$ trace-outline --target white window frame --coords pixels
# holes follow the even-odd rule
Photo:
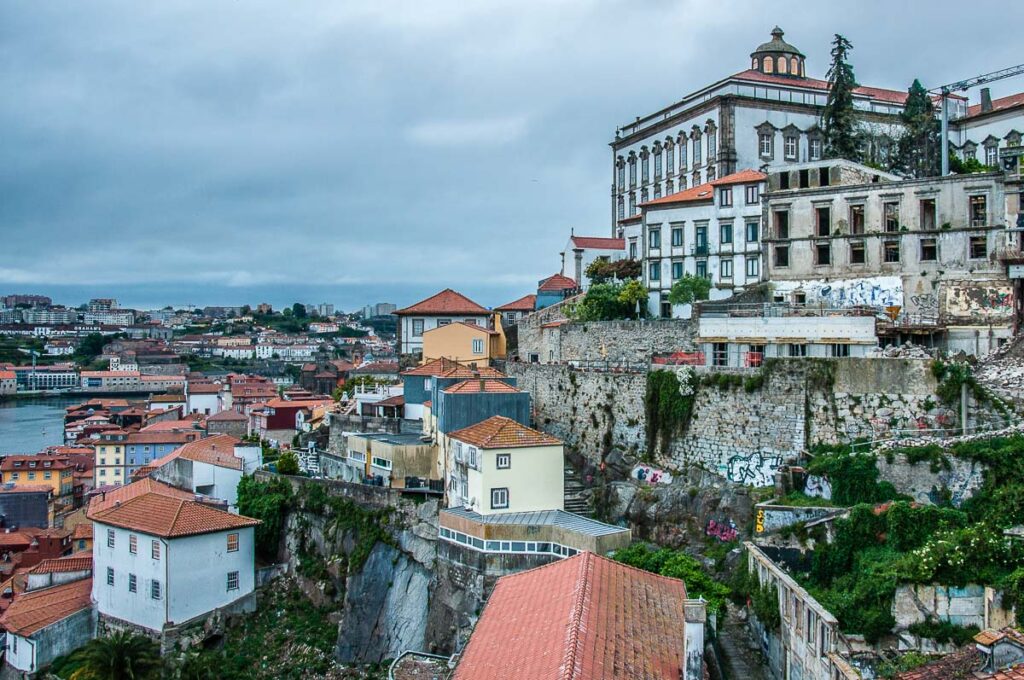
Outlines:
[[[472,341],[472,353],[475,355],[483,355],[484,351],[484,342],[482,338],[473,338]]]
[[[490,489],[491,509],[509,509],[509,491],[507,487],[499,487]]]
[[[506,452],[496,454],[496,469],[510,469],[511,465],[511,453]]]
[[[230,571],[232,572],[227,572],[226,589],[229,592],[233,590],[240,590],[240,576],[239,571]]]

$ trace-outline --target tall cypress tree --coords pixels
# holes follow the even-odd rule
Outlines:
[[[829,85],[829,93],[822,117],[821,127],[824,135],[826,157],[858,160],[857,123],[854,110],[853,92],[859,85],[856,81],[852,65],[848,61],[849,52],[854,48],[849,41],[839,34],[835,34],[831,52],[832,62],[827,74]]]
[[[908,96],[903,110],[900,115],[904,128],[904,134],[899,140],[897,157],[894,164],[894,169],[909,176],[917,178],[935,176],[940,172],[940,125],[935,114],[935,107],[930,97],[919,81],[915,79],[908,91]]]

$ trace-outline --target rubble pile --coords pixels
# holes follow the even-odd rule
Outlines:
[[[882,348],[878,348],[868,355],[874,357],[897,358],[932,358],[935,351],[917,344],[907,343],[903,345],[893,345]]]

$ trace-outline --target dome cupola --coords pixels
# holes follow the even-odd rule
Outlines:
[[[806,77],[805,72],[805,56],[795,47],[783,40],[784,31],[777,26],[771,32],[772,39],[768,42],[761,44],[751,55],[751,69],[766,74],[802,78]]]

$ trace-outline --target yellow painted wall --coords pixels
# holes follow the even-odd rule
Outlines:
[[[480,470],[470,469],[467,476],[469,496],[477,501],[473,509],[482,515],[513,512],[524,512],[563,509],[564,499],[564,454],[562,445],[550,446],[478,450],[481,457]],[[509,492],[509,507],[505,509],[491,509],[491,488],[507,488]],[[511,454],[511,463],[509,469],[498,469],[496,461],[499,454]]]
[[[476,363],[480,366],[488,366],[490,359],[504,358],[504,335],[494,336],[485,329],[461,323],[453,323],[426,331],[423,336],[423,364],[442,357],[468,364]],[[473,353],[472,347],[474,339],[482,340],[482,353]]]
[[[95,486],[125,483],[124,477],[126,448],[125,442],[112,442],[95,445],[95,459],[94,482]],[[101,470],[105,471],[105,474],[101,474]]]
[[[40,463],[39,467],[32,469],[25,467],[19,470],[4,472],[2,482],[12,484],[16,487],[21,486],[48,486],[52,488],[54,497],[73,493],[73,470],[69,468],[63,470],[55,469],[44,469]]]

